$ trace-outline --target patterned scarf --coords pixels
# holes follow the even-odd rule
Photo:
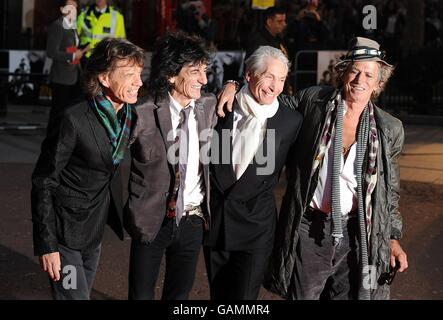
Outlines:
[[[372,221],[372,208],[371,195],[375,188],[377,181],[377,155],[379,144],[376,122],[374,111],[375,108],[371,100],[368,105],[369,115],[369,119],[370,125],[368,141],[368,161],[365,179],[367,187],[365,201],[366,214],[367,236],[367,240],[369,241],[371,233],[372,227],[371,225]]]
[[[111,102],[105,97],[103,93],[100,94],[89,100],[89,102],[105,129],[108,135],[112,148],[112,159],[114,165],[118,165],[123,160],[128,143],[132,124],[131,120],[132,118],[132,106],[126,103],[124,105],[121,110],[122,116],[120,121]]]
[[[377,181],[376,167],[377,165],[377,152],[379,143],[374,112],[374,105],[370,101],[362,114],[358,128],[357,139],[357,153],[355,163],[355,169],[357,181],[358,215],[360,230],[360,242],[361,246],[360,255],[361,261],[360,265],[363,270],[369,263],[369,246],[368,246],[372,228],[372,208],[371,195],[375,188]],[[315,159],[311,173],[311,178],[322,162],[330,139],[333,134],[334,125],[331,126],[334,111],[340,113],[336,110],[343,106],[341,95],[339,93],[333,103],[333,109],[328,114],[324,124],[319,148],[319,152]],[[333,218],[333,233],[334,239],[339,238],[342,233],[341,218],[334,223],[334,215]],[[369,291],[361,288],[359,295],[359,299],[369,299]],[[367,157],[366,170],[363,180],[363,163],[367,152]],[[366,187],[366,192],[362,192],[365,185]],[[336,121],[339,115],[336,117]]]

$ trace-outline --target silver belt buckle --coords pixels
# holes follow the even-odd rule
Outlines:
[[[196,215],[200,217],[203,217],[203,213],[201,209],[201,206],[188,206],[190,207],[186,207],[185,213],[186,212],[188,216],[191,215]]]

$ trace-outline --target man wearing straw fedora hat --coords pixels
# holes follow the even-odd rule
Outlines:
[[[352,39],[349,51],[342,57],[335,67],[337,74],[337,87],[312,87],[298,92],[296,96],[280,96],[281,101],[297,109],[305,118],[297,140],[297,145],[287,165],[288,185],[281,207],[272,257],[265,283],[266,288],[288,299],[389,299],[389,285],[395,270],[402,272],[408,267],[407,257],[398,240],[402,237],[402,220],[399,210],[400,177],[398,159],[403,145],[404,135],[402,123],[375,105],[374,101],[384,88],[394,68],[384,60],[384,54],[375,40],[359,37]]]

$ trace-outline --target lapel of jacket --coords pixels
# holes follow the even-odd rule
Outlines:
[[[112,160],[112,155],[111,150],[112,150],[108,136],[105,129],[93,111],[91,107],[86,112],[86,116],[89,122],[90,127],[97,145],[102,157],[103,162],[104,162],[110,171],[114,171],[114,166]]]
[[[224,118],[220,118],[217,126],[218,144],[218,150],[217,161],[219,162],[214,165],[215,176],[218,183],[223,192],[230,188],[237,181],[232,165],[232,133],[234,117],[234,112],[226,114],[228,115]],[[222,148],[228,144],[224,142],[223,138],[227,136],[222,134],[223,130],[228,130],[230,134],[229,135],[229,160],[226,164],[226,162],[222,160],[227,156],[224,156],[224,152],[228,152]],[[214,151],[212,151],[210,156],[213,156]],[[234,109],[235,107],[235,101],[234,103]]]
[[[175,141],[173,136],[172,125],[171,113],[169,105],[170,101],[168,97],[167,99],[162,99],[156,100],[154,110],[155,119],[156,123],[159,128],[162,137],[164,142],[165,150],[167,156],[168,152],[173,145]],[[175,172],[176,166],[172,165],[168,158],[168,165],[171,175],[175,177]]]
[[[204,130],[208,128],[207,117],[205,113],[205,111],[204,106],[202,102],[198,100],[195,101],[195,106],[194,110],[196,118],[198,134],[200,135],[200,133]],[[200,138],[199,140],[200,148],[202,147],[202,142]]]
[[[167,152],[174,142],[174,138],[172,135],[172,125],[171,114],[169,106],[169,99],[164,99],[162,100],[156,101],[155,106],[154,113],[156,118],[156,122],[160,130],[164,143],[166,151]],[[167,138],[169,134],[169,139]]]
[[[306,122],[303,123],[312,123],[311,133],[314,137],[315,141],[314,148],[309,149],[311,153],[306,159],[314,159],[318,155],[320,146],[320,142],[325,124],[328,117],[330,117],[334,107],[334,101],[339,91],[334,91],[331,97],[327,98],[323,97],[319,97],[311,103],[313,104],[309,111],[309,118],[306,117]],[[331,120],[331,127],[334,123],[335,119],[333,117]]]
[[[279,148],[281,139],[281,131],[279,128],[279,124],[281,124],[281,109],[279,108],[275,115],[267,120],[266,130],[262,144],[258,151],[263,155],[267,157],[272,156],[276,157],[278,153]],[[273,153],[268,150],[268,139],[271,134],[274,134],[274,143],[269,146],[269,147],[274,148]],[[275,163],[275,158],[274,161]]]
[[[132,115],[131,125],[130,134],[128,141],[128,144],[129,146],[133,144],[136,139],[135,133],[137,122],[138,124],[137,118],[138,120],[138,116],[135,105],[133,105],[131,109]]]
[[[208,213],[210,214],[210,199],[211,193],[210,176],[209,178],[210,170],[209,166],[210,160],[210,148],[207,147],[211,145],[213,131],[207,133],[202,135],[202,131],[209,129],[213,129],[211,128],[212,123],[211,119],[213,119],[215,111],[211,106],[205,106],[204,101],[208,101],[200,99],[195,101],[195,106],[194,110],[196,118],[199,141],[200,162],[202,166],[203,172],[203,178],[206,190],[206,201]]]
[[[384,167],[389,168],[389,163],[386,162],[387,157],[383,157],[383,154],[391,154],[390,146],[391,138],[392,140],[391,133],[389,127],[385,123],[384,118],[382,114],[380,114],[381,110],[373,102],[374,108],[374,112],[377,130],[378,138],[377,163],[376,161],[378,175],[380,178],[380,172],[385,171]],[[391,176],[388,174],[384,174],[385,183],[387,184],[390,182],[386,180]],[[366,168],[362,173],[362,174],[366,173]],[[365,156],[368,157],[368,151]],[[363,163],[367,164],[367,160]],[[365,186],[366,191],[367,186]]]

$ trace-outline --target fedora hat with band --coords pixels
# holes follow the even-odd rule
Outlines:
[[[387,66],[392,67],[392,65],[388,63],[384,60],[385,52],[380,50],[380,46],[378,42],[367,38],[361,37],[354,37],[350,42],[350,48],[348,52],[344,55],[340,57],[340,61],[335,65],[335,69],[345,63],[353,61],[377,61],[382,63]]]

